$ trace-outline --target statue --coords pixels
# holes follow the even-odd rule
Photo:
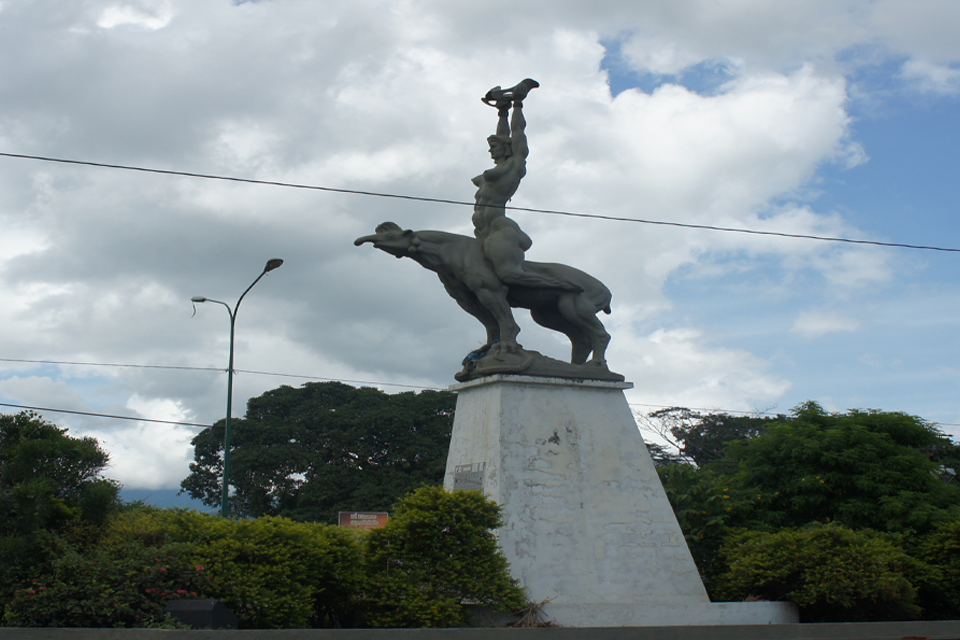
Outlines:
[[[528,262],[523,255],[533,242],[505,212],[505,206],[516,191],[526,171],[527,144],[522,102],[530,90],[540,85],[529,78],[506,90],[495,86],[481,100],[498,109],[498,132],[487,139],[494,166],[472,180],[477,188],[473,217],[476,238],[438,231],[408,231],[389,221],[377,226],[375,234],[356,239],[355,246],[366,243],[397,257],[408,257],[437,273],[448,294],[466,311],[483,323],[487,333],[485,346],[467,355],[457,379],[463,381],[499,373],[520,373],[538,376],[622,381],[624,377],[608,370],[604,354],[610,338],[596,314],[602,310],[609,315],[611,294],[601,281],[568,265]],[[513,316],[512,308],[527,308],[536,323],[567,335],[573,347],[569,364],[523,349],[516,341],[520,330]]]

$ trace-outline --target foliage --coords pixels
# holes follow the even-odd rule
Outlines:
[[[815,524],[801,529],[784,529],[776,533],[746,532],[731,538],[722,550],[729,565],[728,573],[723,578],[719,594],[723,599],[738,600],[752,596],[767,600],[791,601],[800,605],[802,622],[899,620],[916,618],[922,613],[917,604],[917,590],[914,583],[923,580],[927,570],[924,564],[908,556],[890,537],[868,531],[854,531],[836,524],[824,525]]]
[[[719,549],[729,530],[728,523],[735,506],[729,489],[722,488],[723,480],[709,470],[700,470],[688,464],[669,464],[658,467],[658,473],[689,548],[703,579],[709,590],[712,575],[723,565],[718,558]]]
[[[243,628],[297,628],[340,625],[351,621],[357,608],[356,597],[360,573],[360,545],[351,532],[327,525],[301,523],[274,517],[236,522],[187,510],[164,510],[140,505],[116,513],[94,539],[82,544],[68,542],[64,536],[46,535],[51,561],[20,590],[7,608],[5,623],[14,626],[148,627],[171,625],[162,610],[170,599],[214,597],[222,599],[239,617]]]
[[[517,610],[525,604],[524,592],[509,575],[507,561],[498,547],[492,530],[502,524],[499,506],[476,491],[446,491],[440,487],[426,486],[397,502],[394,515],[385,527],[371,531],[366,541],[364,561],[369,622],[376,627],[438,627],[463,626],[467,621],[465,602],[492,606],[497,610]]]
[[[422,391],[388,395],[374,388],[356,388],[337,382],[307,383],[297,390],[286,385],[249,400],[245,419],[235,421],[232,439],[231,510],[241,516],[279,515],[302,521],[335,522],[338,511],[386,510],[400,497],[424,483],[442,482],[456,396],[448,392]],[[219,423],[194,438],[195,462],[190,465],[191,473],[181,484],[185,492],[211,506],[219,505],[221,496],[223,425]]]
[[[941,523],[931,532],[922,538],[914,551],[915,556],[928,564],[931,570],[928,580],[920,585],[920,595],[927,619],[960,619],[960,585],[957,581],[957,577],[960,573],[960,510],[954,510],[952,519]]]
[[[946,509],[960,502],[960,489],[944,483],[939,477],[939,465],[928,458],[927,451],[951,449],[952,443],[931,425],[916,417],[900,413],[854,410],[841,414],[828,414],[814,402],[799,406],[791,419],[769,425],[765,434],[729,445],[725,459],[736,465],[737,471],[730,479],[729,485],[735,504],[743,507],[733,520],[740,526],[763,529],[798,526],[817,521],[838,521],[851,528],[866,528],[894,532],[927,531],[948,513]]]
[[[655,467],[659,468],[666,465],[675,465],[683,462],[683,458],[672,451],[670,448],[654,442],[644,442],[645,446]]]
[[[82,551],[57,536],[46,536],[52,561],[42,574],[29,580],[29,586],[18,590],[6,607],[3,621],[7,626],[96,627],[154,627],[175,628],[177,624],[163,612],[168,601],[181,598],[203,598],[206,585],[201,569],[185,559],[191,550],[187,545],[170,544],[151,548],[132,542]]]
[[[768,425],[783,417],[776,418],[744,416],[735,416],[724,413],[707,414],[681,407],[672,407],[653,412],[641,418],[641,423],[674,446],[679,452],[680,460],[688,461],[699,467],[722,458],[729,443],[753,438],[764,433]]]
[[[67,532],[101,525],[118,504],[119,485],[100,476],[109,459],[94,438],[72,438],[63,430],[30,412],[22,412],[15,415],[0,415],[0,514],[0,602],[11,596],[13,588],[46,562],[45,548],[40,544],[41,532]]]
[[[305,628],[343,625],[351,620],[359,581],[360,546],[350,532],[332,526],[313,523],[301,523],[278,517],[272,517],[235,521],[189,512],[180,512],[171,520],[171,535],[176,538],[184,537],[196,541],[194,561],[205,567],[212,594],[221,599],[240,619],[242,628]]]
[[[108,456],[93,438],[72,438],[63,430],[30,412],[22,412],[16,415],[0,415],[0,508],[5,516],[0,522],[0,535],[27,535],[39,529],[60,529],[79,519],[101,523],[117,502],[118,487],[111,481],[101,478],[100,473],[107,464]]]

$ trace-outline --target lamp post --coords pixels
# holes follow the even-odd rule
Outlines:
[[[275,258],[267,261],[260,275],[248,286],[232,309],[227,303],[221,301],[195,295],[191,300],[195,303],[211,302],[223,305],[227,309],[230,319],[230,331],[227,398],[224,444],[224,459],[221,502],[221,516],[229,519],[229,488],[230,466],[232,397],[233,390],[235,325],[236,315],[241,302],[246,295],[266,273],[280,267],[283,263],[282,259]]]

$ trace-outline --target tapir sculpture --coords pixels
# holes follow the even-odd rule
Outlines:
[[[408,257],[437,274],[446,290],[463,309],[478,319],[486,328],[488,344],[477,352],[501,350],[518,351],[517,337],[520,330],[514,319],[511,308],[527,308],[536,323],[569,336],[572,346],[571,363],[577,365],[589,362],[605,367],[605,351],[611,338],[597,317],[598,312],[610,313],[611,293],[602,282],[582,271],[566,265],[525,261],[525,268],[574,285],[582,291],[573,291],[554,288],[536,288],[504,285],[485,256],[480,242],[473,237],[432,230],[419,231],[403,230],[391,221],[377,226],[375,234],[358,238],[354,245],[372,243],[374,247],[397,257]]]

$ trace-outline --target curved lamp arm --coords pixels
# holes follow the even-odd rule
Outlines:
[[[227,310],[230,317],[230,335],[229,350],[227,402],[225,425],[223,477],[221,495],[221,516],[229,519],[229,488],[230,464],[232,405],[234,365],[234,346],[236,314],[243,299],[246,295],[260,280],[267,273],[277,268],[283,264],[283,259],[275,258],[267,261],[261,273],[247,288],[241,295],[233,308],[225,302],[200,296],[195,296],[190,299],[194,303],[201,303],[210,302],[223,305]]]

